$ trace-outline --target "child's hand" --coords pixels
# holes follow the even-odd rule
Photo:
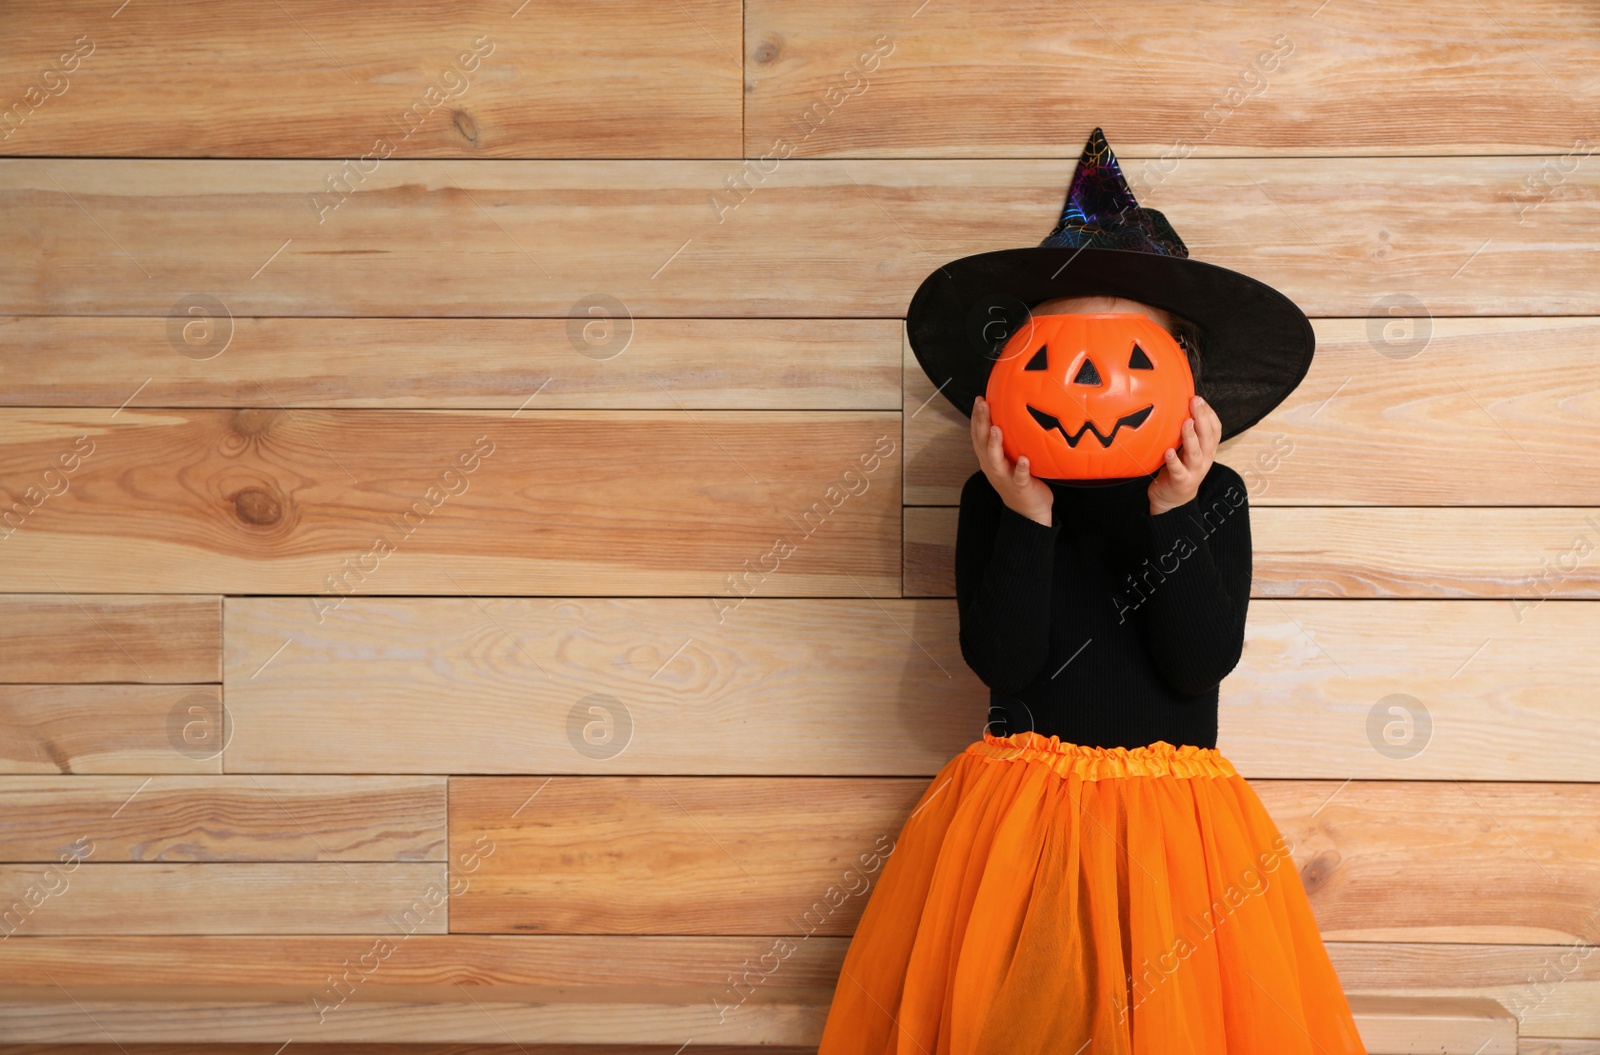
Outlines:
[[[1164,465],[1148,489],[1150,514],[1155,515],[1184,504],[1194,498],[1213,461],[1222,430],[1221,422],[1213,409],[1200,396],[1196,395],[1191,400],[1191,417],[1184,422],[1181,454],[1168,447]]]
[[[989,410],[986,400],[980,396],[975,399],[971,420],[971,432],[973,447],[983,471],[1006,505],[1018,513],[1048,527],[1052,524],[1053,493],[1047,483],[1031,476],[1025,454],[1014,465],[1004,453],[1001,428],[991,425]]]

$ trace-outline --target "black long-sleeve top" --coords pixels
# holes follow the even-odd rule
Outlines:
[[[991,691],[990,732],[1003,736],[1028,729],[1087,746],[1131,748],[1163,740],[1174,745],[1217,746],[1219,684],[1241,658],[1252,569],[1247,488],[1235,470],[1214,461],[1193,500],[1157,515],[1149,512],[1148,487],[1155,474],[1119,484],[1086,487],[1050,482],[1054,497],[1050,527],[1007,508],[981,470],[967,480],[961,496],[955,562],[962,656]]]

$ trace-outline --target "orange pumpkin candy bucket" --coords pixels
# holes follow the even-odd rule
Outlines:
[[[1166,449],[1179,447],[1195,387],[1187,355],[1168,332],[1146,315],[1131,312],[1032,316],[1009,339],[990,372],[986,392],[992,422],[1001,428],[1006,457],[1013,461],[1026,454],[1031,474],[1045,479],[1082,480],[1120,479],[1152,473],[1162,466]]]

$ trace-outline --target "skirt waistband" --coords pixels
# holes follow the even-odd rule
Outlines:
[[[1133,776],[1230,777],[1238,775],[1232,763],[1216,749],[1190,745],[1176,746],[1163,740],[1139,747],[1094,747],[1061,740],[1059,736],[1046,737],[1032,729],[1002,737],[984,731],[982,739],[967,746],[966,752],[994,761],[1040,761],[1061,776],[1075,775],[1086,780]]]

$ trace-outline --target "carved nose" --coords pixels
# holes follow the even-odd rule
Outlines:
[[[1086,357],[1084,361],[1073,380],[1072,384],[1078,384],[1098,386],[1103,382],[1091,359]]]

